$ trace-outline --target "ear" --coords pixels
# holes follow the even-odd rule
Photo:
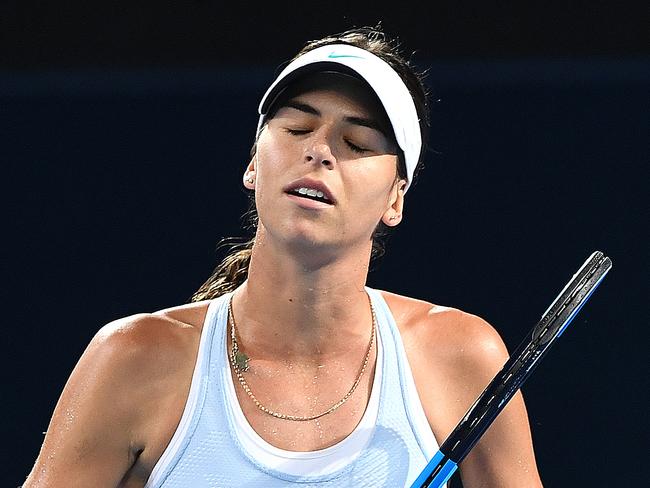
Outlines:
[[[244,187],[250,190],[255,190],[256,168],[256,157],[253,157],[247,166],[245,171],[243,175],[243,183]]]
[[[389,206],[382,216],[382,222],[389,227],[397,226],[401,221],[403,216],[404,198],[404,189],[406,185],[406,180],[400,179],[394,184],[389,197]]]

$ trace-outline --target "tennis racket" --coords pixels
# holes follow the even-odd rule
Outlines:
[[[562,290],[537,323],[471,407],[412,485],[411,488],[438,488],[448,481],[456,469],[511,398],[527,379],[554,342],[558,339],[612,267],[612,261],[601,252],[595,251],[585,262]]]

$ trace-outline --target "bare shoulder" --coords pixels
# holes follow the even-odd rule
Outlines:
[[[387,292],[382,293],[396,321],[406,348],[415,354],[423,354],[431,358],[434,351],[437,361],[450,362],[450,365],[456,368],[465,364],[470,367],[482,363],[488,366],[494,363],[503,364],[508,356],[507,348],[497,330],[480,316],[451,307],[436,305],[429,302]]]
[[[79,480],[79,486],[117,485],[129,472],[131,477],[144,479],[171,437],[180,416],[189,387],[200,335],[201,311],[206,306],[198,304],[194,306],[179,307],[154,313],[138,314],[122,318],[105,325],[93,337],[70,375],[53,413],[41,451],[26,486],[65,486],[64,480],[72,478]]]
[[[386,292],[382,292],[399,328],[420,400],[435,437],[440,442],[448,436],[476,399],[508,359],[508,351],[497,330],[481,317],[460,310]],[[528,419],[522,395],[518,392],[497,418],[460,467],[463,486],[541,487],[536,465]]]
[[[206,306],[202,304],[192,304],[162,310],[151,313],[142,313],[129,316],[110,322],[99,329],[84,352],[84,356],[92,356],[93,363],[106,362],[107,369],[125,372],[129,370],[158,374],[164,374],[166,370],[159,367],[167,363],[174,363],[195,347],[200,336]]]
[[[101,378],[101,388],[110,390],[107,394],[120,394],[125,404],[124,411],[133,423],[130,430],[134,436],[130,441],[132,445],[143,445],[159,434],[155,430],[163,417],[157,417],[158,423],[151,423],[152,413],[157,412],[161,406],[170,407],[174,404],[182,404],[187,393],[194,365],[206,308],[206,304],[190,304],[150,313],[137,314],[119,319],[103,326],[91,341],[75,369],[81,369],[80,374]]]
[[[173,362],[195,346],[200,336],[202,323],[191,319],[197,308],[176,307],[157,312],[136,314],[113,321],[103,326],[95,335],[84,354],[95,356],[95,360],[104,358],[113,367],[120,367],[127,369],[147,370],[165,372],[158,367],[163,363]]]
[[[424,301],[384,292],[384,297],[397,323],[419,396],[430,424],[437,439],[444,439],[484,388],[507,360],[508,354],[504,343],[495,328],[478,316],[455,308],[437,305]]]

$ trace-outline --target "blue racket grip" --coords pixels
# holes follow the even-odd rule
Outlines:
[[[446,456],[440,449],[429,462],[411,486],[411,488],[422,488],[426,487],[433,488],[439,488],[447,482],[457,469],[457,463]]]

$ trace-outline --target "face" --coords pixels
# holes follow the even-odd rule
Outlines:
[[[361,84],[352,81],[337,85],[336,91],[326,86],[313,86],[285,99],[263,129],[257,142],[257,153],[249,165],[244,176],[244,184],[255,191],[260,231],[297,246],[335,248],[355,246],[370,249],[373,231],[381,220],[390,227],[401,221],[404,180],[397,179],[397,158],[395,145],[387,135],[382,123],[385,116],[375,100]]]

